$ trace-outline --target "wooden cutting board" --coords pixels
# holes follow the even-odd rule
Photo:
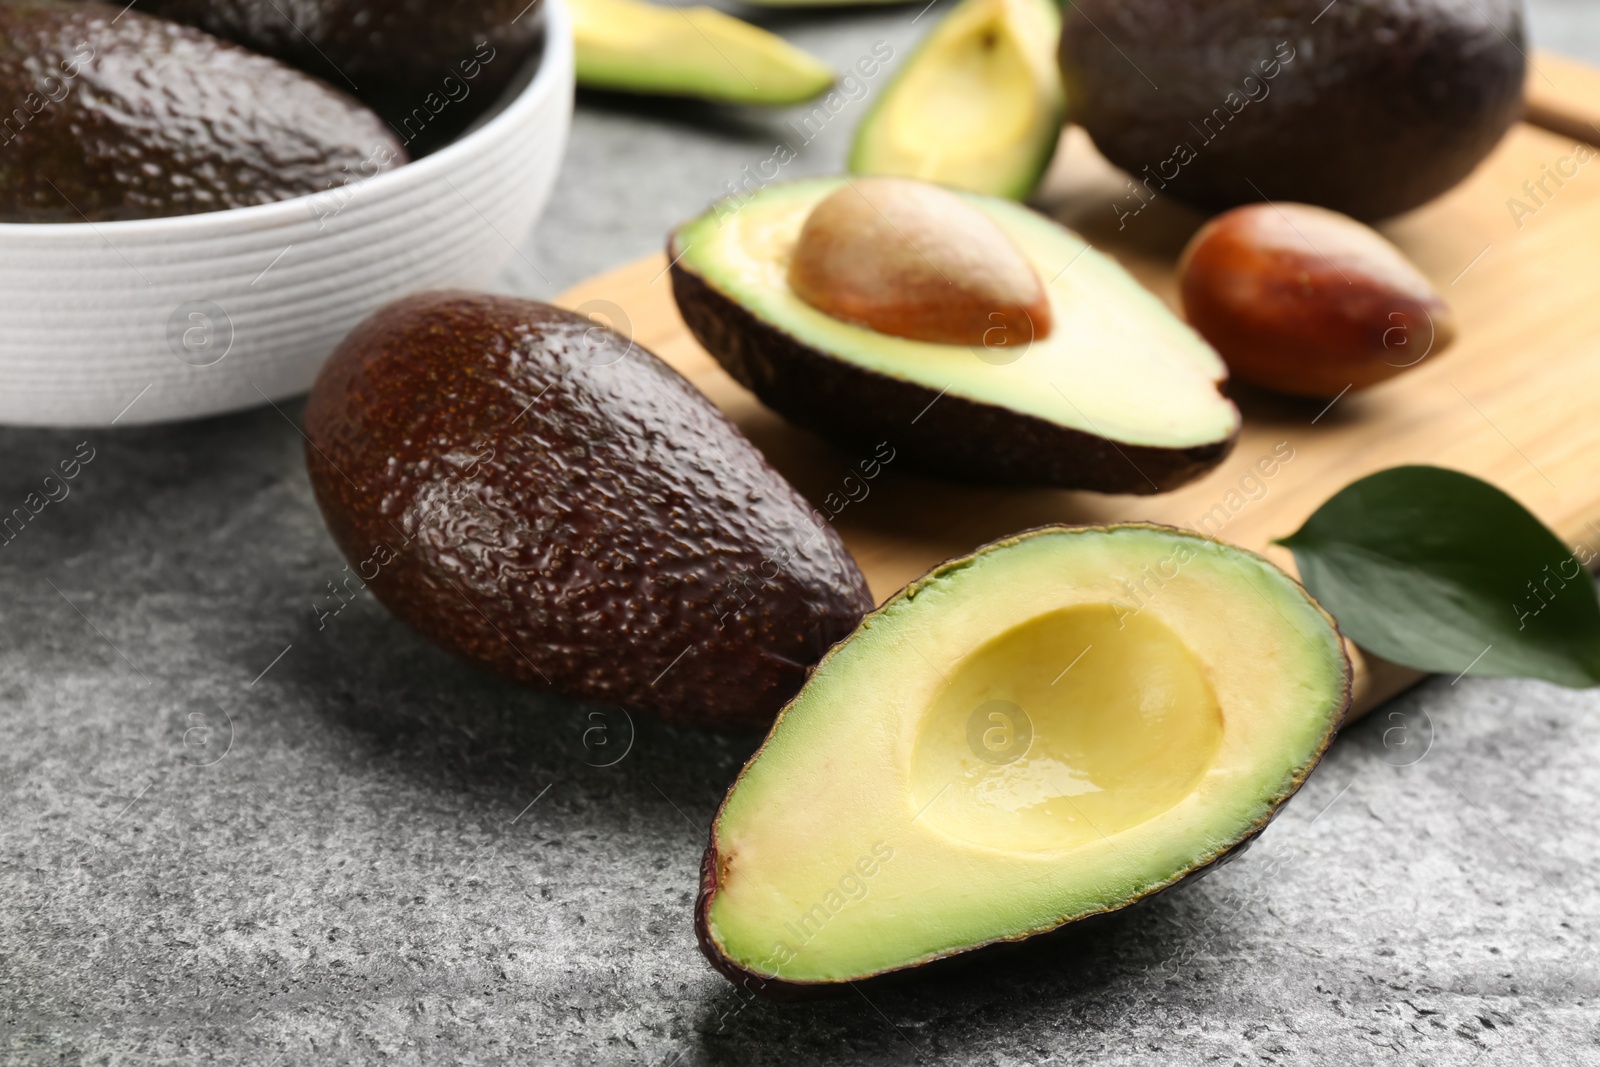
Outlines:
[[[1525,84],[1526,115],[1529,122],[1567,137],[1600,143],[1600,70],[1556,53],[1537,51],[1530,55]]]
[[[1444,197],[1382,228],[1434,281],[1459,315],[1461,337],[1451,349],[1384,385],[1333,402],[1288,400],[1236,387],[1245,422],[1239,445],[1218,471],[1158,498],[964,487],[905,475],[890,464],[870,483],[851,478],[859,458],[787,424],[726,375],[691,337],[676,311],[663,255],[650,256],[582,283],[557,298],[562,304],[600,315],[684,373],[730,416],[812,502],[844,502],[834,521],[880,601],[935,564],[1007,534],[1041,524],[1148,520],[1207,530],[1294,569],[1291,555],[1267,542],[1292,532],[1329,496],[1357,477],[1397,464],[1426,462],[1467,471],[1503,487],[1573,543],[1600,550],[1600,155],[1559,186],[1545,178],[1548,194],[1526,190],[1574,153],[1574,136],[1521,124],[1469,180]],[[1125,177],[1101,158],[1081,129],[1071,128],[1035,205],[1113,255],[1167,302],[1176,307],[1175,260],[1204,216],[1172,202],[1155,200],[1120,231],[1112,204],[1126,207]],[[1368,657],[1358,657],[1357,710],[1363,713],[1423,676]],[[1579,95],[1566,99],[1546,85],[1570,126],[1597,102]],[[1556,85],[1581,86],[1597,73],[1567,62]],[[1263,478],[1257,464],[1275,454],[1293,456]]]

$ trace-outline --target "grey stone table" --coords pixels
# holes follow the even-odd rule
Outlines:
[[[332,615],[343,562],[324,533],[303,470],[296,403],[178,427],[68,432],[0,431],[0,505],[18,504],[60,460],[80,455],[80,475],[0,555],[0,1063],[771,1063],[1600,1063],[1599,697],[1525,682],[1434,679],[1346,733],[1298,799],[1246,857],[1137,911],[1035,951],[820,1005],[750,1004],[700,960],[688,920],[705,828],[722,790],[758,738],[677,731],[530,694],[480,675],[421,642],[363,594]],[[659,245],[665,231],[770,152],[783,119],[586,97],[555,203],[503,288],[542,295]],[[879,38],[904,48],[916,8],[768,20],[841,65]],[[1585,0],[1541,0],[1533,24],[1541,40],[1600,62],[1600,21]],[[790,166],[795,175],[835,169],[853,116],[845,113]]]

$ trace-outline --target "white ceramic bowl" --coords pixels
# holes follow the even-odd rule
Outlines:
[[[332,193],[207,214],[91,224],[0,224],[0,423],[38,425],[119,425],[196,417],[257,405],[305,391],[335,345],[372,310],[408,292],[443,286],[482,287],[510,261],[547,201],[562,158],[572,111],[574,69],[570,20],[561,0],[545,0],[546,44],[536,75],[492,119],[433,154]]]

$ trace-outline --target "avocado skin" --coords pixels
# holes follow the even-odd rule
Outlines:
[[[1067,8],[1060,57],[1074,119],[1085,127],[1104,156],[1152,188],[1212,210],[1265,199],[1314,203],[1369,221],[1391,217],[1427,202],[1462,181],[1522,114],[1525,43],[1521,0],[1290,0],[1077,0]],[[1244,105],[1224,126],[1213,119],[1210,140],[1197,127],[1237,91],[1248,75],[1267,88],[1267,96]],[[1284,41],[1294,50],[1275,78],[1262,82],[1259,63],[1275,60]],[[1191,147],[1195,158],[1180,166],[1168,162],[1182,143]]]
[[[956,949],[933,959],[877,973],[859,981],[784,981],[750,972],[723,954],[710,931],[710,909],[719,886],[721,864],[716,833],[723,809],[750,765],[755,762],[766,742],[749,758],[714,813],[701,866],[700,886],[694,907],[694,922],[698,945],[712,967],[737,986],[776,1003],[819,999],[837,995],[862,982],[879,985],[909,978],[957,963],[973,962],[1023,944],[1046,943],[1085,923],[1139,906],[1179,884],[1201,877],[1240,856],[1263,832],[1314,771],[1341,728],[1353,699],[1353,666],[1341,642],[1344,681],[1340,709],[1302,774],[1274,801],[1266,815],[1235,840],[1224,845],[1210,857],[1172,880],[1116,908],[1093,913],[1014,939],[1003,939]],[[1135,522],[1098,525],[1050,525],[1032,528],[985,544],[970,554],[937,565],[892,596],[861,620],[858,630],[870,627],[875,619],[888,613],[902,600],[916,596],[941,575],[967,567],[985,553],[1039,536],[1065,532],[1111,531],[1121,529],[1152,529],[1204,541],[1221,541],[1190,530],[1157,523]],[[1302,592],[1341,637],[1336,621],[1301,587]],[[768,738],[790,706],[786,703],[774,720]],[[1230,544],[1229,548],[1247,555],[1259,555]]]
[[[277,62],[189,28],[98,3],[24,2],[0,3],[0,85],[14,104],[0,129],[0,221],[45,223],[118,220],[191,214],[261,204],[322,191],[404,163],[405,151],[376,116],[347,96]]]
[[[947,394],[841,360],[760,319],[681,262],[675,239],[668,250],[674,294],[680,313],[698,341],[738,382],[791,422],[852,448],[868,451],[887,438],[909,466],[932,477],[991,486],[1037,486],[1144,495],[1169,491],[1197,478],[1220,464],[1232,450],[1238,431],[1225,440],[1188,449],[1119,444],[1019,412]]]
[[[415,156],[431,151],[452,140],[498,99],[543,40],[543,13],[539,0],[272,0],[137,0],[138,10],[190,25],[280,60],[355,94],[390,124]]]
[[[674,723],[718,727],[762,727],[803,682],[807,669],[873,605],[865,581],[833,529],[813,521],[811,508],[726,418],[682,376],[637,345],[616,363],[594,366],[598,329],[593,320],[537,302],[459,292],[410,296],[375,312],[332,355],[313,388],[305,413],[307,469],[326,523],[347,558],[383,604],[433,643],[503,676],[584,699],[655,712]]]

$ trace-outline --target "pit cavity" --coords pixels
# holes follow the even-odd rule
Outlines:
[[[1222,739],[1223,715],[1203,667],[1180,638],[1149,611],[1131,615],[1103,603],[1070,607],[1035,617],[989,640],[948,669],[946,681],[924,716],[912,756],[913,811],[923,812],[917,819],[952,837],[985,847],[1021,851],[1066,850],[1102,840],[1165,812],[1190,793],[1216,757]]]

